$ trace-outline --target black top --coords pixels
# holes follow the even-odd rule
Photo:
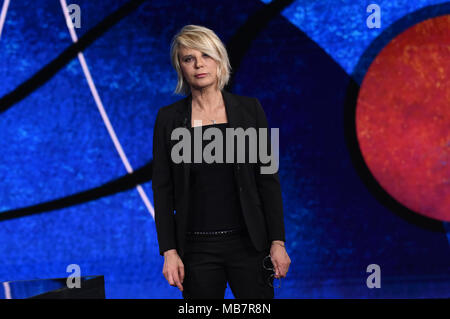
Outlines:
[[[190,127],[192,144],[190,180],[191,186],[188,227],[188,232],[199,231],[215,231],[226,230],[246,227],[243,219],[239,196],[235,182],[234,175],[233,163],[226,163],[225,130],[229,125],[226,123],[217,123],[219,124],[206,125],[199,127]],[[218,128],[222,131],[223,143],[223,163],[206,163],[202,155],[202,163],[194,163],[194,131],[202,129],[202,135],[206,129],[212,127]],[[213,140],[203,140],[202,149],[207,145]],[[215,148],[211,153],[215,156]]]

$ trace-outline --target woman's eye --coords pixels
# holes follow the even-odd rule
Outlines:
[[[188,62],[193,58],[190,57],[185,59],[184,58],[184,62]],[[207,54],[203,54],[203,56],[209,57],[209,55]]]

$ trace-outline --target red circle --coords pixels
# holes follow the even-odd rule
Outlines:
[[[447,15],[426,20],[406,30],[391,41],[378,55],[370,66],[361,86],[357,102],[356,117],[356,126],[357,136],[362,155],[373,176],[386,191],[399,202],[413,211],[437,220],[450,221],[450,168],[449,164],[450,142],[450,16]]]

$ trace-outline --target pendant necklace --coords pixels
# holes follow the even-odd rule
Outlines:
[[[208,118],[208,120],[212,121],[213,124],[216,124],[216,120],[213,120]]]
[[[214,124],[216,124],[216,120],[213,120],[208,118],[208,120],[212,122]]]

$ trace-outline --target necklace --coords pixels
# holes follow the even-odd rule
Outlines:
[[[207,118],[209,119],[208,120],[212,122],[214,124],[216,124],[216,120],[212,119]]]
[[[216,124],[216,120],[212,119],[207,118],[209,119],[208,120],[212,122],[214,124]]]

